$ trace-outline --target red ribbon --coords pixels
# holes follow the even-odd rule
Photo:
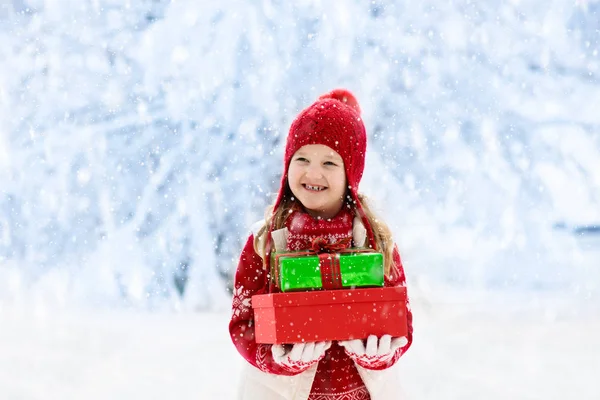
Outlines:
[[[340,261],[339,254],[321,253],[319,256],[319,262],[321,278],[322,285],[324,289],[328,290],[335,289],[339,289],[343,287],[341,278]]]

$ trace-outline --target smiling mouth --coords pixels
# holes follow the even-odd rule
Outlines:
[[[319,192],[324,190],[328,188],[326,187],[320,186],[316,186],[305,184],[301,185],[306,189],[310,191]]]

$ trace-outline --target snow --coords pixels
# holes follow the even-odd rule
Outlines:
[[[51,312],[32,307],[5,306],[0,311],[0,391],[3,399],[36,400],[50,397],[65,400],[74,399],[233,399],[243,363],[230,341],[227,330],[229,314],[225,312],[212,313],[172,312],[151,313],[120,310],[94,311],[57,309]],[[522,306],[514,301],[512,306],[482,309],[473,296],[455,292],[447,294],[452,301],[414,301],[415,343],[397,366],[402,391],[405,399],[491,400],[508,398],[534,400],[572,399],[593,400],[600,398],[600,386],[597,382],[597,372],[600,368],[600,312],[592,310],[581,312],[550,303],[551,299],[545,299],[542,307]]]
[[[159,314],[116,312],[79,313],[63,312],[41,315],[35,312],[4,311],[0,319],[0,355],[0,391],[2,399],[47,399],[49,394],[58,399],[124,399],[215,398],[219,395],[233,396],[228,379],[235,380],[238,367],[233,349],[226,340],[226,314]]]

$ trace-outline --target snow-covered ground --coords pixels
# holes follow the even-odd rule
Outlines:
[[[126,311],[49,311],[0,304],[0,399],[63,399],[232,399],[243,362],[231,344],[227,333],[228,313],[142,313]],[[483,308],[473,295],[462,300],[449,302],[415,301],[413,305],[415,316],[415,343],[397,367],[405,399],[590,399],[600,399],[598,376],[600,369],[600,312],[578,309],[571,304],[552,303],[539,298],[521,309],[516,301],[505,307],[488,303]]]

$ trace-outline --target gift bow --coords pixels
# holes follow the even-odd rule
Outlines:
[[[325,237],[320,236],[313,239],[311,245],[311,250],[317,254],[324,253],[330,253],[340,251],[350,247],[350,245],[352,238],[350,237],[343,238],[333,243],[329,243]]]

